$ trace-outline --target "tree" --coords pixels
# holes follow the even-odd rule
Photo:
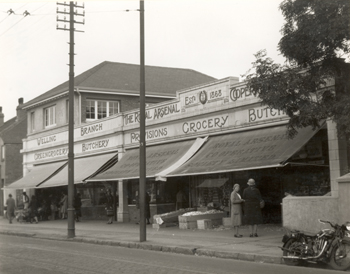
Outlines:
[[[320,121],[330,118],[337,123],[339,137],[350,137],[350,66],[349,62],[350,52],[350,0],[285,0],[279,5],[286,22],[281,29],[282,37],[278,45],[278,49],[286,59],[283,65],[277,64],[267,55],[265,50],[261,50],[255,55],[256,59],[252,66],[255,72],[246,75],[247,86],[254,94],[262,99],[262,103],[276,109],[283,110],[290,118],[288,125],[288,132],[290,137],[295,136],[300,128],[310,126],[315,128],[320,126]]]

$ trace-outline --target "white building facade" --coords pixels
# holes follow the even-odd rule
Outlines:
[[[285,113],[262,105],[260,99],[256,97],[234,76],[177,91],[175,99],[146,106],[146,153],[147,189],[151,196],[151,209],[152,215],[175,210],[176,194],[180,189],[186,193],[186,207],[205,207],[210,203],[214,203],[229,214],[229,196],[233,184],[238,183],[244,188],[248,179],[254,177],[266,203],[263,213],[265,223],[281,223],[288,227],[296,227],[311,231],[316,230],[318,218],[340,221],[350,217],[344,210],[344,200],[339,198],[337,178],[345,173],[348,165],[344,143],[338,140],[333,122],[325,122],[320,129],[314,131],[309,128],[302,129],[294,139],[288,139],[286,132],[288,117]],[[76,189],[83,197],[83,218],[104,218],[104,188],[111,188],[119,200],[115,218],[120,222],[138,221],[135,201],[138,191],[139,109],[114,114],[98,120],[76,123],[74,132],[75,176]],[[24,177],[15,183],[13,188],[24,188],[36,192],[48,193],[55,189],[63,189],[67,186],[68,174],[67,164],[68,146],[68,127],[50,127],[50,112],[53,105],[49,102],[39,108],[45,109],[43,118],[45,129],[37,133],[33,132],[23,142],[23,163]],[[65,99],[55,101],[56,110],[55,119],[68,119],[64,110],[68,103]],[[75,98],[75,117],[81,117],[80,96],[77,91]],[[28,120],[30,131],[37,129],[29,113]],[[204,181],[207,187],[200,187]]]

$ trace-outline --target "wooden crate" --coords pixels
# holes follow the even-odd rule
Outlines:
[[[198,229],[212,229],[213,226],[212,221],[211,219],[204,219],[200,220],[197,220],[197,225]]]
[[[193,222],[179,223],[179,229],[196,229],[197,227],[197,222],[195,221],[191,221]]]
[[[182,229],[191,229],[198,228],[197,221],[200,220],[206,219],[210,219],[212,223],[212,225],[221,225],[222,223],[222,218],[223,218],[225,214],[222,212],[218,213],[204,214],[199,215],[185,216],[180,216],[178,217],[179,223],[179,228]]]
[[[161,224],[153,223],[152,226],[152,228],[156,228],[157,229],[161,228],[172,227],[177,226],[177,223],[165,223]]]
[[[222,220],[223,226],[226,227],[231,227],[232,226],[231,217],[224,217]]]
[[[186,212],[195,211],[195,209],[193,208],[185,208],[187,209],[182,209],[175,211],[167,213],[154,215],[153,218],[154,219],[153,223],[157,223],[157,218],[162,218],[160,219],[164,222],[162,223],[177,223],[178,221],[178,216],[179,216],[186,213]]]

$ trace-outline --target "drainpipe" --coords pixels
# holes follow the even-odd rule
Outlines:
[[[79,123],[78,121],[77,125],[81,125],[82,122],[81,117],[81,94],[79,90],[79,88],[75,88],[76,93],[77,91],[78,97],[78,117]]]

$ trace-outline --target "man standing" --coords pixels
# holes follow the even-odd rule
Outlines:
[[[12,224],[12,220],[14,216],[15,206],[15,201],[12,197],[12,194],[9,194],[8,197],[9,197],[6,202],[7,210],[7,216],[9,220],[9,223]]]

